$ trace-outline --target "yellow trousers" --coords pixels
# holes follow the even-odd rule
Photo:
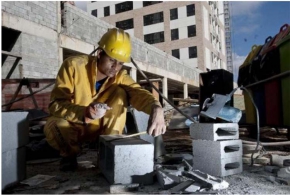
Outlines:
[[[91,141],[96,140],[99,135],[122,134],[125,126],[127,108],[128,104],[127,97],[125,90],[117,85],[113,85],[103,93],[101,97],[96,100],[99,102],[105,103],[113,109],[106,111],[105,116],[100,119],[97,119],[86,125],[83,125],[70,122],[62,118],[52,116],[48,119],[44,128],[44,132],[46,136],[47,142],[54,148],[60,151],[60,155],[64,157],[76,155],[80,152],[80,144],[86,141]]]

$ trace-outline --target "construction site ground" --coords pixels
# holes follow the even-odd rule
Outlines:
[[[63,172],[59,171],[59,158],[53,159],[46,159],[48,162],[42,159],[41,161],[31,161],[27,163],[27,179],[37,175],[42,175],[55,176],[52,178],[35,186],[31,186],[20,184],[6,190],[2,193],[25,194],[109,194],[110,185],[98,168],[97,150],[93,149],[84,149],[82,153],[78,158],[79,168],[74,172]],[[243,172],[239,174],[224,177],[223,179],[229,183],[229,187],[227,189],[218,191],[210,191],[198,192],[198,194],[202,193],[219,194],[290,194],[290,185],[286,185],[270,181],[271,176],[275,174],[264,171],[264,166],[265,164],[254,164],[254,166],[250,166],[249,164],[243,164]],[[174,153],[185,153],[192,154],[192,140],[189,134],[189,129],[184,129],[180,130],[168,130],[163,137],[167,154]],[[162,193],[162,190],[156,179],[154,185],[146,186],[141,186],[138,191],[132,192],[133,193],[147,194],[154,193]],[[265,148],[267,152],[264,157],[269,158],[268,154],[275,153],[283,155],[289,155],[290,148],[285,146],[277,147]],[[265,130],[262,129],[261,134],[267,134],[268,138],[274,137],[275,131],[269,128]],[[248,133],[245,129],[240,129],[240,137],[247,137]],[[281,136],[285,137],[287,132],[280,131]]]

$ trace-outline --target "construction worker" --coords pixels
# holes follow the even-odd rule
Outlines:
[[[80,150],[80,144],[85,141],[93,141],[100,135],[122,134],[125,126],[126,118],[127,106],[131,105],[138,110],[146,113],[150,115],[147,132],[150,135],[157,136],[165,133],[166,129],[163,110],[159,101],[148,91],[142,88],[128,75],[126,70],[121,70],[123,63],[129,63],[131,60],[131,44],[129,34],[119,29],[113,28],[103,35],[99,42],[99,46],[96,52],[96,56],[84,55],[66,58],[59,70],[54,88],[51,93],[51,101],[49,105],[49,111],[51,115],[44,128],[47,142],[55,149],[59,150],[62,157],[60,164],[60,170],[65,171],[77,169],[77,161],[76,157]]]

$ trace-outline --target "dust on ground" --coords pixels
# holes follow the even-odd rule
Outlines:
[[[78,158],[78,163],[83,162],[84,164],[89,161],[95,166],[88,169],[80,166],[76,172],[63,172],[59,171],[59,160],[56,159],[49,163],[35,164],[27,164],[27,178],[29,178],[39,174],[45,175],[56,176],[50,180],[42,183],[34,187],[21,185],[18,185],[3,192],[3,193],[26,194],[108,194],[110,185],[97,167],[97,151],[92,149],[85,149],[82,154]],[[262,165],[258,165],[250,166],[244,163],[243,167],[244,171],[239,174],[224,177],[223,179],[227,181],[230,184],[228,189],[217,191],[204,192],[202,193],[225,194],[290,194],[290,186],[272,182],[268,180],[269,176],[274,176],[274,173],[265,172]],[[188,128],[183,130],[179,130],[169,131],[163,136],[165,147],[167,153],[185,153],[192,154],[192,141],[190,137]],[[154,185],[141,187],[139,191],[133,193],[147,194],[160,193],[162,190],[157,181],[155,181]],[[272,148],[276,151],[283,150],[283,148]],[[284,153],[289,154],[289,150]]]

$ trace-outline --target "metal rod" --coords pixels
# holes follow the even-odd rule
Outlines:
[[[286,71],[282,73],[271,77],[260,81],[254,83],[247,86],[244,87],[246,88],[253,87],[254,86],[268,81],[282,77],[289,75],[290,75],[290,71]]]
[[[192,121],[192,122],[197,123],[198,123],[197,121],[190,116],[183,112],[171,102],[164,96],[162,92],[161,92],[154,86],[143,72],[134,61],[132,57],[131,60],[133,64],[142,75],[147,81],[150,85],[152,87],[161,95],[163,99],[164,99],[173,107],[184,116]]]

